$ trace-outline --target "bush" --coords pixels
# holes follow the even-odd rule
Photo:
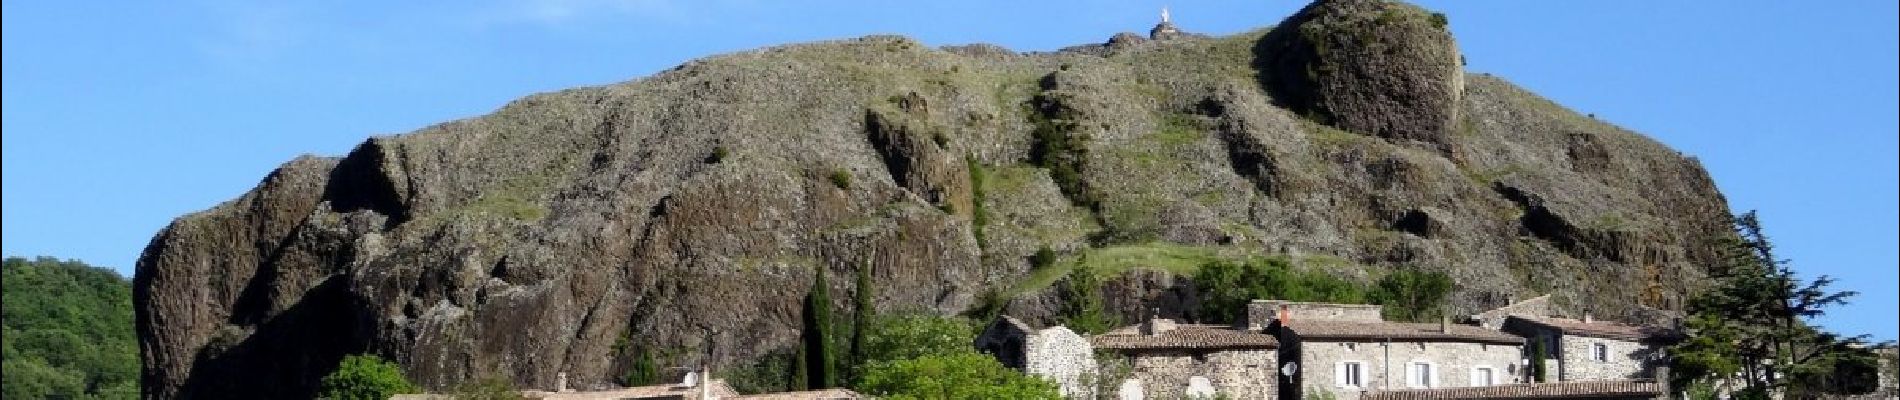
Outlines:
[[[1105,311],[1105,303],[1101,295],[1102,277],[1086,262],[1079,262],[1070,272],[1067,279],[1061,287],[1063,296],[1067,300],[1059,318],[1062,324],[1080,334],[1097,334],[1105,332],[1119,324],[1119,319]]]
[[[1052,382],[1023,374],[1003,366],[992,357],[966,349],[954,355],[936,355],[876,364],[867,369],[859,391],[886,399],[1062,399],[1057,386]]]
[[[961,318],[918,313],[912,314],[883,315],[876,318],[866,336],[861,365],[870,365],[906,359],[954,354],[969,350],[976,333],[969,322]]]
[[[1202,265],[1194,277],[1195,286],[1201,291],[1200,319],[1217,323],[1231,322],[1245,312],[1246,305],[1254,299],[1280,299],[1284,300],[1347,303],[1360,303],[1365,301],[1367,296],[1359,286],[1349,281],[1318,271],[1295,270],[1285,258],[1257,258],[1243,262],[1213,261]]]
[[[318,398],[334,400],[384,400],[395,394],[414,393],[418,389],[407,380],[399,366],[374,355],[364,354],[345,357],[334,372],[321,379]]]
[[[1436,319],[1443,315],[1442,304],[1454,284],[1452,280],[1443,272],[1427,272],[1414,269],[1404,269],[1390,273],[1379,280],[1367,297],[1374,304],[1383,304],[1384,316],[1387,320],[1422,322]]]
[[[714,164],[722,162],[729,154],[727,148],[723,146],[716,146],[711,153],[704,161],[709,164]]]
[[[833,185],[840,189],[849,189],[851,185],[851,175],[846,171],[842,169],[835,169],[829,174],[829,179]]]
[[[1030,258],[1030,262],[1033,270],[1040,270],[1054,265],[1058,260],[1058,255],[1049,246],[1045,245],[1039,248]]]

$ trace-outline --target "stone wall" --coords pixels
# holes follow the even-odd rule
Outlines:
[[[1086,390],[1084,381],[1086,377],[1096,373],[1097,367],[1093,357],[1093,347],[1087,339],[1064,327],[1059,326],[1043,329],[1029,336],[1025,347],[1026,359],[1025,372],[1057,382],[1065,396],[1073,396]]]
[[[1434,364],[1436,387],[1471,387],[1475,368],[1488,367],[1492,369],[1494,384],[1522,383],[1521,346],[1452,342],[1355,342],[1304,341],[1298,344],[1301,353],[1299,372],[1302,391],[1310,394],[1317,390],[1331,391],[1340,400],[1356,400],[1363,390],[1409,388],[1406,370],[1412,362],[1422,361]],[[1346,361],[1357,361],[1363,363],[1364,386],[1356,389],[1337,386],[1337,364]]]
[[[1382,307],[1378,305],[1294,302],[1275,300],[1253,300],[1248,304],[1244,322],[1249,330],[1257,330],[1269,325],[1272,320],[1277,319],[1281,306],[1287,306],[1290,320],[1331,320],[1361,322],[1382,322]]]
[[[1197,376],[1204,377],[1211,381],[1218,395],[1234,399],[1276,399],[1278,392],[1274,374],[1277,366],[1275,351],[1269,349],[1248,349],[1205,352],[1192,352],[1184,350],[1151,350],[1128,354],[1132,365],[1131,378],[1139,380],[1146,399],[1169,399],[1184,398],[1190,378]]]
[[[1504,322],[1510,315],[1523,315],[1541,317],[1553,315],[1553,310],[1550,306],[1549,295],[1545,295],[1513,303],[1502,307],[1486,311],[1472,317],[1484,328],[1496,330],[1501,329]]]
[[[1560,361],[1554,379],[1561,381],[1630,379],[1650,377],[1651,360],[1658,349],[1639,342],[1572,335],[1564,335],[1559,338],[1558,351],[1552,355]],[[1591,347],[1596,344],[1604,344],[1607,348],[1607,361],[1592,360]]]
[[[1277,357],[1273,349],[1259,349],[1257,350],[1236,350],[1215,352],[1207,355],[1202,375],[1210,379],[1219,393],[1233,399],[1277,399],[1277,382],[1276,377]]]

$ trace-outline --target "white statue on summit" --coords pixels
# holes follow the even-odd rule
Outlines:
[[[1160,14],[1161,22],[1165,24],[1170,22],[1170,15],[1168,9],[1164,6],[1161,10]]]

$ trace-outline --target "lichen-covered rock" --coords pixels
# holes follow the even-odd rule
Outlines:
[[[858,267],[872,266],[878,309],[963,313],[987,293],[1014,295],[1005,310],[1047,323],[1066,300],[1034,275],[1028,258],[1043,247],[1068,255],[1108,247],[1170,242],[1223,255],[1279,255],[1364,282],[1397,265],[1445,271],[1458,282],[1447,309],[1463,313],[1501,305],[1504,299],[1550,293],[1554,307],[1574,307],[1585,298],[1604,317],[1644,306],[1676,309],[1712,258],[1705,239],[1724,230],[1725,203],[1697,162],[1640,135],[1581,116],[1495,78],[1452,76],[1472,85],[1453,105],[1464,116],[1460,131],[1439,137],[1457,156],[1317,125],[1272,101],[1253,68],[1263,31],[1218,38],[1153,41],[1108,52],[1019,54],[989,45],[932,50],[906,38],[887,36],[783,46],[702,59],[640,80],[529,96],[485,115],[366,141],[345,157],[293,159],[239,199],[181,217],[156,236],[137,264],[135,300],[149,398],[309,398],[319,378],[346,354],[372,352],[393,359],[419,384],[436,390],[481,377],[504,378],[523,388],[549,388],[562,371],[578,389],[612,385],[631,365],[630,347],[656,349],[666,365],[734,366],[795,345],[801,302],[816,270],[829,271],[837,315],[846,316]],[[1136,273],[1110,279],[1102,294],[1114,315],[1193,316],[1194,294],[1184,278],[1135,264]]]
[[[1448,151],[1448,136],[1455,131],[1463,85],[1462,60],[1442,14],[1433,13],[1415,6],[1391,0],[1320,0],[1304,8],[1273,29],[1259,45],[1263,77],[1282,102],[1296,112],[1349,131],[1397,140],[1416,141]]]

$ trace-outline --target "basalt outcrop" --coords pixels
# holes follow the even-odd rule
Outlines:
[[[486,115],[368,140],[343,157],[303,157],[287,162],[241,198],[179,218],[155,237],[137,264],[135,301],[149,398],[302,398],[343,355],[370,352],[392,358],[419,384],[438,389],[475,378],[500,377],[523,387],[551,387],[560,371],[577,387],[607,386],[628,368],[627,346],[663,349],[668,363],[728,366],[795,344],[802,299],[816,270],[828,270],[837,309],[847,311],[856,269],[871,265],[879,309],[961,312],[1031,276],[1030,256],[1045,246],[1065,255],[1122,244],[1173,243],[1237,254],[1285,254],[1360,280],[1400,266],[1446,271],[1458,282],[1450,308],[1464,313],[1547,292],[1555,303],[1607,315],[1642,307],[1677,308],[1709,259],[1705,238],[1724,229],[1725,202],[1697,161],[1636,133],[1574,113],[1500,79],[1460,72],[1448,37],[1410,7],[1392,24],[1380,24],[1385,2],[1328,2],[1301,12],[1363,29],[1371,45],[1350,45],[1351,30],[1280,43],[1279,33],[1311,22],[1296,17],[1271,32],[1121,43],[1111,51],[1022,54],[987,45],[930,48],[907,38],[886,36],[782,46],[706,58],[630,82],[531,95]],[[1181,277],[1143,270],[1106,285],[1110,304],[1130,315],[1150,307],[1192,307]],[[1011,306],[1028,315],[1058,308],[1061,297],[1030,288]],[[1389,62],[1325,67],[1381,48],[1396,49]],[[1428,59],[1436,63],[1397,79],[1384,66]],[[1317,64],[1315,79],[1286,87],[1278,78]]]

